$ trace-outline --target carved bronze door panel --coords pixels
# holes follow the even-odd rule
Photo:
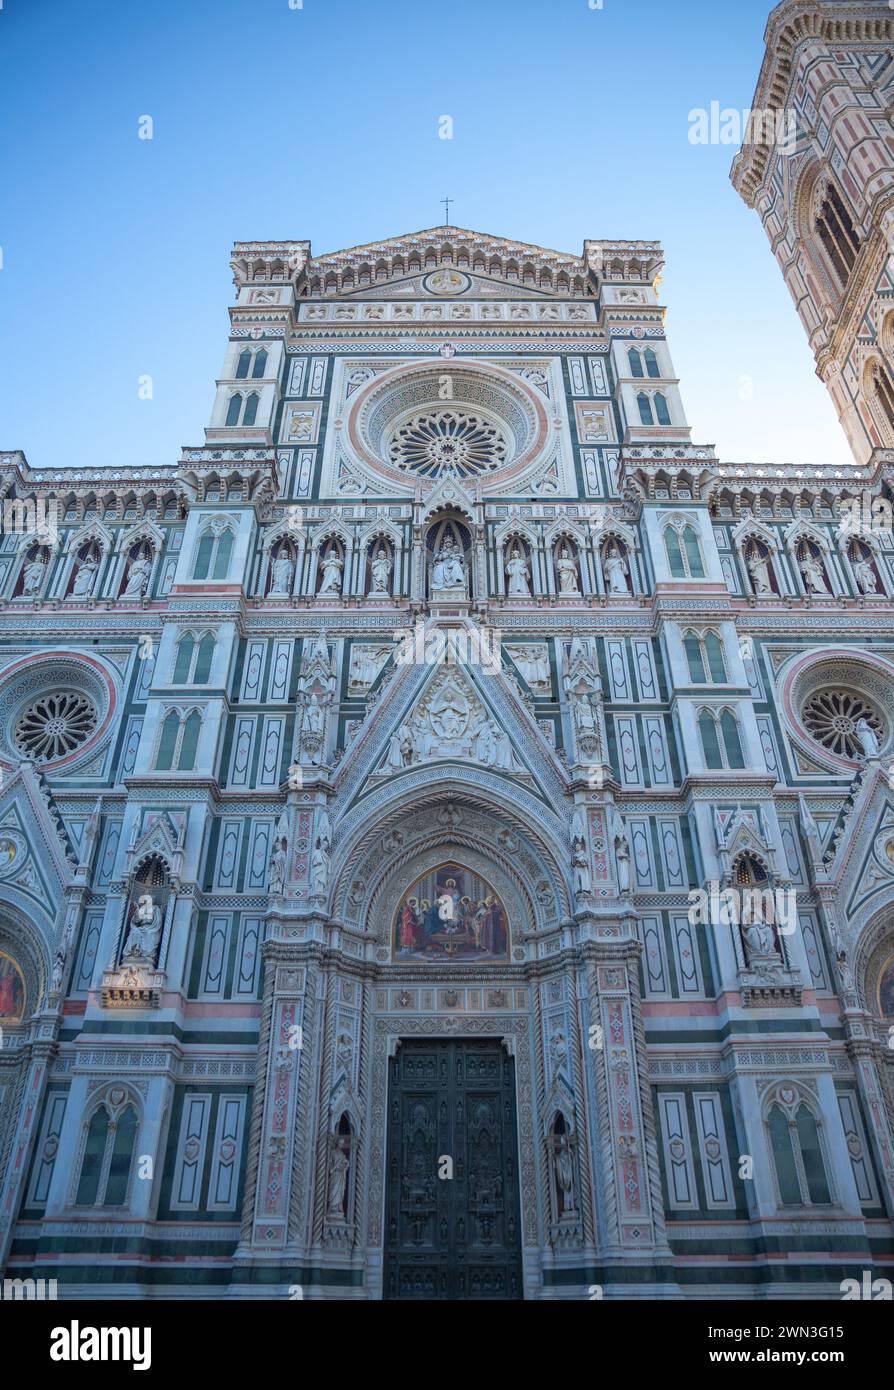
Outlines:
[[[519,1299],[523,1297],[519,1206],[514,1063],[497,1040],[413,1041],[403,1041],[389,1068],[384,1294],[385,1299]]]

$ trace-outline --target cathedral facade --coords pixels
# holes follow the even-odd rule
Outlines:
[[[21,454],[4,454],[0,571],[0,1266],[7,1279],[57,1279],[59,1297],[384,1299],[841,1298],[843,1279],[891,1275],[894,1207],[894,443],[871,371],[851,372],[849,339],[830,374],[851,388],[855,467],[723,466],[710,446],[692,442],[664,328],[658,243],[586,241],[580,257],[447,226],[316,257],[308,242],[236,244],[231,332],[204,442],[157,469],[32,470]],[[878,30],[822,35],[811,25],[785,49],[792,84],[824,41],[841,69],[832,90],[891,92]],[[786,222],[804,203],[761,150],[744,151],[736,175],[793,239],[790,258],[829,255],[812,225]],[[846,205],[871,263],[860,283],[879,300],[872,212],[821,149],[809,149],[804,167]],[[883,309],[866,356],[891,371]],[[810,276],[828,352],[835,306]],[[888,7],[809,6],[866,13],[892,38]]]

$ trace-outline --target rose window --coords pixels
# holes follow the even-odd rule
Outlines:
[[[437,478],[444,472],[451,471],[462,478],[477,475],[499,468],[506,462],[510,448],[509,442],[497,425],[476,414],[452,410],[441,410],[420,414],[394,431],[389,448],[389,458],[396,467],[430,478]]]
[[[48,761],[66,756],[86,742],[96,729],[98,717],[95,705],[80,693],[68,691],[54,691],[33,701],[20,714],[14,733],[15,744],[21,753],[41,761]]]
[[[813,737],[829,751],[845,758],[856,759],[861,756],[862,746],[857,731],[858,721],[865,720],[875,735],[880,745],[884,742],[885,732],[883,721],[874,707],[860,694],[843,689],[823,689],[811,695],[803,706],[802,721]]]

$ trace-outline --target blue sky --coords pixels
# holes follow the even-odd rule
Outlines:
[[[302,0],[133,0],[3,0],[0,12],[0,247],[0,448],[23,448],[33,467],[174,462],[183,444],[201,444],[226,343],[232,287],[228,256],[234,239],[309,239],[316,254],[438,225],[445,193],[455,199],[450,218],[462,226],[579,254],[584,238],[659,238],[665,246],[669,340],[695,442],[713,444],[728,461],[843,463],[852,460],[758,218],[743,205],[727,179],[734,148],[689,143],[690,109],[749,106],[760,64],[769,0],[608,0],[597,10],[586,0]],[[438,117],[453,116],[454,140],[438,139]],[[152,115],[154,139],[138,139],[139,117]],[[153,377],[153,400],[137,395],[142,375]]]

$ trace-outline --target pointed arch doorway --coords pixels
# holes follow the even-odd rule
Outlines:
[[[385,1207],[384,1298],[391,1300],[515,1300],[523,1297],[515,1063],[499,1038],[406,1039],[389,1060]]]

